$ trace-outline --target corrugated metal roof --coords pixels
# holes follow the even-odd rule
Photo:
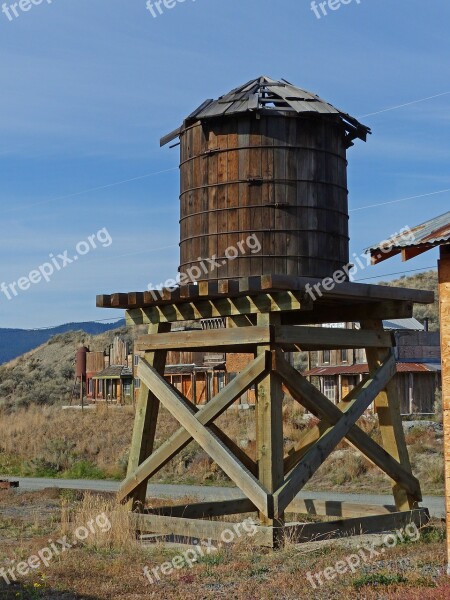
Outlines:
[[[373,254],[384,250],[388,247],[401,250],[407,248],[423,246],[428,247],[432,247],[448,243],[450,243],[450,211],[449,211],[409,230],[405,230],[389,239],[367,249],[366,252]]]
[[[322,376],[345,375],[350,375],[369,374],[368,364],[354,364],[356,365],[341,366],[317,367],[304,373],[305,376]],[[396,362],[396,369],[397,373],[408,373],[431,372],[441,371],[441,367],[437,364],[404,362]]]
[[[168,143],[180,135],[184,126],[196,121],[251,112],[270,113],[313,113],[338,116],[344,125],[350,139],[360,138],[365,141],[370,130],[348,114],[336,108],[315,94],[296,87],[285,80],[275,80],[266,76],[261,76],[242,85],[215,100],[207,100],[187,117],[182,127],[165,136],[161,140],[161,145]]]
[[[401,330],[420,331],[424,331],[424,325],[420,323],[417,319],[413,318],[406,318],[404,319],[400,319],[384,320],[383,323],[384,329],[389,330]]]

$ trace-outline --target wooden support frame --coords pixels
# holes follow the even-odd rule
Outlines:
[[[207,425],[222,414],[229,406],[262,377],[267,372],[269,356],[265,354],[259,357],[231,382],[211,401],[200,409],[195,415],[200,424]],[[148,458],[140,463],[138,467],[129,472],[119,491],[119,500],[122,501],[134,493],[136,486],[143,484],[147,485],[148,479],[157,472],[193,439],[185,429],[181,427]]]
[[[360,451],[372,462],[419,501],[422,499],[420,487],[418,480],[383,448],[374,441],[356,425],[352,426],[346,435],[347,440]],[[325,421],[323,427],[326,427],[326,422],[336,424],[343,413],[335,405],[297,371],[283,360],[278,360],[276,364],[277,371],[281,374],[284,383],[293,397],[308,410]],[[345,404],[347,399],[343,399]]]
[[[306,453],[287,476],[283,484],[274,495],[274,515],[281,514],[331,453],[337,445],[349,432],[380,392],[384,389],[395,373],[395,360],[390,355],[371,378],[367,380],[342,413],[338,421],[333,425],[329,426],[312,447],[308,449]],[[279,367],[284,360],[278,353],[276,363],[276,371],[280,373]]]
[[[268,491],[254,475],[232,454],[215,433],[211,429],[199,422],[186,399],[170,386],[162,376],[146,361],[141,360],[138,369],[138,374],[141,379],[165,407],[180,423],[195,441],[202,447],[258,508],[264,514],[268,515]]]
[[[129,471],[119,491],[119,499],[132,505],[140,514],[133,517],[138,530],[185,537],[213,537],[230,528],[230,523],[207,520],[233,514],[257,514],[259,518],[255,542],[274,548],[288,535],[299,541],[349,532],[356,527],[372,531],[411,519],[423,520],[427,514],[417,507],[421,497],[420,483],[412,474],[404,441],[399,433],[400,418],[393,380],[396,372],[392,336],[381,329],[380,319],[412,315],[411,293],[378,290],[378,296],[360,287],[343,290],[317,303],[312,302],[298,280],[294,291],[286,290],[287,280],[263,278],[202,284],[179,289],[176,303],[171,293],[163,291],[160,303],[143,306],[149,298],[138,293],[113,296],[110,302],[120,305],[128,304],[127,323],[150,325],[149,332],[138,340],[137,348],[146,353],[137,370],[143,384],[139,401]],[[152,510],[144,509],[145,490],[149,480],[193,440],[197,441],[244,494],[244,498],[222,502],[200,503]],[[392,479],[395,506],[372,507],[298,499],[297,495],[335,448],[344,439]],[[197,407],[170,385],[162,376],[166,351],[210,351],[220,347],[227,352],[254,353],[255,359],[205,406]],[[366,348],[371,373],[337,407],[286,361],[284,352],[313,349]],[[252,386],[256,386],[256,413],[257,445],[255,462],[213,422]],[[282,406],[284,384],[294,399],[321,420],[290,451],[284,453]],[[163,405],[180,423],[180,428],[153,453],[154,431],[159,404]],[[383,434],[383,444],[379,445],[358,427],[357,421],[372,402],[377,407]],[[204,318],[226,318],[228,328],[180,332],[170,332],[170,323]],[[295,524],[286,522],[286,514],[334,515],[343,519],[334,523]],[[358,316],[362,324],[361,330],[310,327],[315,323],[331,323],[344,316],[353,320]],[[428,295],[416,294],[415,298],[428,302]]]

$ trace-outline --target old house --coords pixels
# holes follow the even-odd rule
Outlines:
[[[416,414],[433,414],[436,392],[441,386],[441,375],[439,332],[429,332],[415,319],[401,319],[383,322],[385,329],[391,331],[395,339],[395,356],[397,364],[397,384],[402,415]],[[361,349],[342,349],[338,350],[325,350],[308,354],[309,367],[305,374],[330,400],[338,403],[369,374],[365,351]],[[357,327],[352,323],[339,323],[335,327],[352,329]]]

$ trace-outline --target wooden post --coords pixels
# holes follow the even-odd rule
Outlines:
[[[385,390],[379,394],[374,403],[375,411],[378,417],[382,440],[382,444],[385,450],[405,468],[408,472],[412,473],[401,417],[396,378],[394,377],[388,384]],[[417,501],[407,493],[405,489],[394,482],[393,493],[398,511],[405,511],[417,508]],[[392,350],[366,348],[367,359],[370,373],[376,370],[381,363]],[[370,320],[361,322],[361,327],[369,329],[383,330],[383,324],[381,320]]]
[[[445,485],[446,506],[447,550],[448,561],[447,564],[447,574],[450,575],[450,246],[440,246],[440,260],[438,261],[439,285],[440,320],[441,336],[442,372],[442,401],[444,436]]]
[[[257,388],[256,409],[256,437],[259,482],[272,494],[282,486],[284,479],[283,423],[282,406],[283,395],[281,378],[275,373],[271,372],[259,384]],[[279,527],[284,524],[284,515],[279,515],[277,519],[270,518],[269,515],[265,515],[260,512],[260,520],[263,525],[274,527],[273,545],[278,546],[281,542],[277,532]],[[280,315],[272,312],[267,314],[257,314],[257,326],[274,326],[280,324]],[[269,346],[258,346],[258,355],[274,348]],[[269,512],[273,512],[273,506],[269,508]]]
[[[153,450],[156,431],[156,427],[159,410],[159,401],[145,385],[141,382],[138,399],[136,407],[136,412],[128,466],[128,475],[134,472],[140,464],[152,454]],[[145,353],[145,360],[157,370],[160,374],[164,374],[167,352],[165,351],[157,351]],[[133,493],[130,505],[131,510],[142,510],[145,504],[147,485],[146,479]],[[171,326],[168,322],[156,325],[150,325],[148,333],[161,333],[170,331]]]

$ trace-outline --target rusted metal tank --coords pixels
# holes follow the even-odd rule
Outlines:
[[[85,378],[86,374],[87,359],[86,358],[89,351],[88,347],[83,346],[78,349],[76,356],[76,377],[81,379],[81,377]]]
[[[181,127],[161,140],[162,145],[179,136],[181,149],[180,238],[180,272],[193,280],[220,279],[267,274],[276,274],[321,277],[328,276],[349,262],[347,167],[346,150],[357,137],[365,140],[369,129],[314,95],[294,87],[287,82],[261,77],[214,101],[207,101],[185,120]]]

